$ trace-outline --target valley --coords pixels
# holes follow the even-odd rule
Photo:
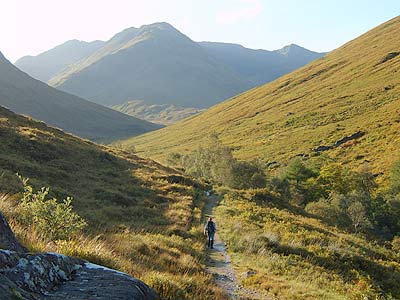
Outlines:
[[[350,10],[353,23],[346,19],[330,19],[339,12],[327,4],[310,8],[307,2],[278,16],[279,7],[268,9],[263,1],[239,1],[235,4],[206,2],[194,12],[183,5],[150,0],[133,6],[134,1],[111,3],[72,7],[74,21],[61,31],[62,17],[50,24],[58,30],[56,36],[42,27],[37,36],[27,29],[37,40],[26,37],[18,47],[30,47],[40,54],[21,57],[14,65],[0,52],[0,300],[39,300],[43,299],[106,300],[113,298],[121,300],[270,300],[400,300],[400,27],[400,15],[373,27],[357,10]],[[243,47],[238,41],[246,41],[252,45],[267,45],[292,39],[310,45],[331,45],[328,40],[342,41],[334,33],[342,35],[352,28],[351,39],[332,51],[311,51],[294,43],[274,51]],[[29,9],[49,22],[49,12],[57,12],[50,6],[41,13],[34,7],[43,7],[39,2]],[[177,23],[155,22],[159,10]],[[358,22],[371,29],[361,34],[351,26]],[[60,0],[56,8],[66,14],[69,5]],[[202,31],[222,42],[202,41]],[[327,31],[319,40],[316,25]],[[177,18],[180,10],[185,11],[185,19]],[[191,22],[199,16],[203,19],[194,26]]]

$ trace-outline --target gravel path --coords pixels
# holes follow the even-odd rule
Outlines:
[[[261,299],[266,299],[256,292],[243,287],[238,281],[234,270],[231,265],[229,254],[227,253],[225,244],[220,237],[217,229],[217,232],[215,236],[214,249],[207,249],[206,270],[208,273],[212,274],[217,284],[227,292],[229,299],[237,300],[238,299],[244,300]],[[209,196],[209,201],[205,208],[205,212],[206,216],[213,216],[213,208],[218,204],[219,197],[215,195]],[[217,228],[218,230],[218,223]]]

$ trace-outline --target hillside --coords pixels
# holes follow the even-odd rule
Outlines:
[[[205,274],[203,270],[204,256],[200,221],[203,203],[202,190],[208,188],[202,183],[181,175],[173,170],[162,166],[150,160],[146,160],[119,150],[114,150],[85,141],[39,122],[17,115],[0,106],[0,209],[8,218],[19,240],[32,252],[50,251],[90,260],[95,263],[126,272],[146,282],[167,299],[223,299],[223,293],[211,284],[211,276]],[[87,229],[81,234],[66,240],[49,241],[42,237],[32,224],[28,228],[22,227],[20,212],[16,207],[20,200],[21,182],[17,179],[16,172],[29,179],[35,190],[41,187],[50,187],[50,195],[56,197],[60,200],[72,195],[74,210],[89,223]]]
[[[243,159],[261,158],[266,163],[284,164],[292,157],[322,154],[354,167],[360,167],[368,163],[376,172],[385,172],[399,154],[400,132],[399,110],[400,104],[400,40],[396,38],[400,33],[400,16],[379,26],[312,63],[271,83],[251,90],[213,107],[199,115],[180,122],[167,128],[124,141],[122,145],[134,145],[139,154],[162,160],[170,152],[185,153],[199,145],[212,133],[217,133],[224,144],[233,148],[236,156]]]
[[[134,100],[118,105],[112,106],[112,108],[123,113],[154,123],[158,124],[169,125],[173,124],[183,119],[199,113],[203,110],[195,108],[175,107],[177,106],[170,104],[155,104],[149,105],[140,100]]]
[[[306,64],[324,54],[311,51],[295,45],[290,45],[275,51],[257,50],[249,49],[239,45],[209,42],[194,42],[167,23],[157,23],[136,28],[129,28],[117,34],[107,42],[87,42],[70,41],[34,57],[24,57],[15,64],[32,76],[73,94],[107,105],[121,105],[131,99],[138,99],[148,105],[154,104],[201,108],[208,107],[245,90],[263,84]],[[171,109],[167,108],[163,113],[169,115]],[[49,78],[48,73],[54,74]]]
[[[117,34],[103,45],[104,46],[85,59],[71,66],[65,71],[52,78],[49,82],[54,87],[97,102],[106,105],[120,104],[131,99],[145,100],[149,104],[162,104],[169,103],[177,106],[196,107],[202,108],[210,106],[222,100],[247,89],[251,85],[248,81],[242,78],[236,73],[207,54],[201,47],[167,23],[157,23],[137,28],[129,28]]]
[[[273,51],[249,49],[237,44],[209,42],[201,42],[200,44],[208,53],[229,66],[239,74],[252,82],[252,87],[258,86],[274,80],[281,76],[301,67],[314,60],[326,54],[311,51],[294,44],[288,45],[281,49]]]
[[[94,141],[107,142],[120,138],[124,138],[160,128],[158,125],[134,118],[80,98],[55,89],[39,81],[32,78],[12,65],[0,52],[0,105],[4,106],[17,113],[28,115],[69,132]]]
[[[75,40],[70,40],[36,56],[24,56],[14,63],[19,69],[27,73],[34,78],[46,82],[63,70],[69,65],[78,61],[94,52],[102,46],[105,42],[99,41],[88,42]]]

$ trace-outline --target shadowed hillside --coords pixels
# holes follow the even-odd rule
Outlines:
[[[301,67],[325,54],[311,51],[294,44],[288,45],[281,49],[273,51],[249,49],[236,44],[209,42],[201,42],[200,44],[208,53],[229,66],[239,74],[252,82],[252,87],[258,86],[274,80],[281,76]]]
[[[14,63],[20,69],[36,79],[46,82],[58,73],[65,69],[69,65],[78,61],[91,54],[102,46],[105,42],[99,41],[87,42],[75,40],[70,40],[54,48],[35,56],[24,56]]]
[[[132,100],[120,105],[111,106],[116,110],[132,116],[158,124],[169,125],[176,123],[178,121],[193,115],[200,113],[203,110],[195,108],[191,108],[177,107],[171,104],[158,104],[148,105],[143,102],[145,101],[136,100]]]
[[[275,51],[258,50],[248,49],[239,45],[209,42],[194,42],[167,23],[157,23],[136,28],[129,28],[117,34],[107,42],[87,42],[70,41],[65,43],[34,57],[24,57],[15,63],[29,74],[63,90],[102,104],[111,105],[121,105],[128,100],[137,99],[148,105],[171,105],[188,108],[205,108],[255,86],[263,84],[306,64],[324,54],[311,51],[295,45],[290,45]],[[174,114],[168,106],[162,113],[175,119]]]
[[[353,167],[361,166],[368,162],[378,172],[386,171],[398,154],[400,123],[399,115],[400,99],[400,41],[397,37],[400,33],[400,16],[383,24],[325,56],[310,64],[273,82],[246,92],[214,107],[197,116],[180,122],[168,128],[125,141],[126,146],[134,145],[140,154],[159,159],[163,159],[168,153],[175,152],[182,153],[192,149],[212,133],[217,133],[225,145],[233,147],[235,156],[246,159],[260,158],[266,162],[279,164],[287,162],[291,157],[325,154]]]
[[[49,81],[51,85],[60,89],[106,105],[120,104],[131,99],[145,100],[149,104],[160,104],[169,103],[180,106],[204,108],[216,103],[248,88],[250,84],[247,80],[242,78],[231,69],[207,54],[201,47],[167,23],[156,23],[138,28],[129,28],[117,34],[101,48],[85,59],[71,66],[65,71],[57,75]]]
[[[114,150],[85,141],[39,122],[17,115],[0,106],[0,209],[8,218],[19,240],[31,251],[51,251],[90,260],[92,262],[123,271],[143,280],[167,299],[224,299],[221,291],[211,285],[211,277],[203,272],[204,257],[200,222],[203,203],[202,190],[207,187],[200,182],[184,176],[171,169],[162,166],[150,160],[143,159],[119,150]],[[21,198],[22,185],[15,173],[31,178],[29,182],[36,190],[42,187],[50,187],[50,195],[56,197],[60,200],[71,195],[74,199],[72,203],[77,213],[87,221],[88,227],[82,234],[59,240],[49,240],[35,229],[37,224],[31,224],[27,227],[23,226],[19,205]]]
[[[101,142],[108,142],[117,139],[139,134],[160,128],[161,126],[137,119],[104,107],[75,96],[57,90],[39,81],[32,78],[15,67],[0,53],[0,104],[8,108],[17,113],[28,115],[32,117],[46,122],[51,125],[58,127],[66,131],[91,140]]]

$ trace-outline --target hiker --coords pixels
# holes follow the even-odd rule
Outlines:
[[[216,224],[213,220],[212,217],[210,217],[207,222],[204,229],[204,234],[208,236],[208,247],[212,249],[213,249],[214,241],[214,237],[216,230]]]

